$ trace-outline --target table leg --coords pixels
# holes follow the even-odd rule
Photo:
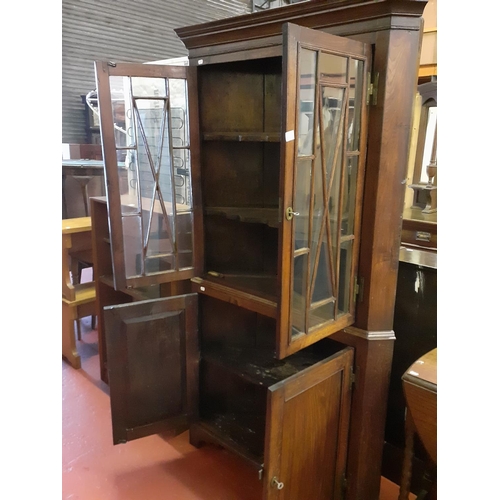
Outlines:
[[[74,179],[78,181],[80,185],[82,193],[83,200],[85,212],[85,216],[89,216],[88,199],[88,184],[92,177],[88,176],[74,176]]]
[[[414,438],[416,430],[413,420],[409,411],[406,408],[405,431],[405,446],[400,485],[400,490],[398,500],[408,500],[411,486],[412,462],[414,454]]]
[[[81,368],[81,358],[77,351],[76,344],[74,326],[74,322],[77,317],[75,308],[67,304],[63,300],[62,307],[62,356],[76,369]]]

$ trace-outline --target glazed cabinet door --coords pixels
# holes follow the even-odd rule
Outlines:
[[[372,47],[361,42],[286,23],[284,31],[284,66],[283,86],[284,92],[283,125],[281,197],[282,216],[281,265],[279,282],[281,287],[281,305],[278,321],[279,335],[277,349],[280,359],[353,323],[355,308],[355,290],[364,172],[367,117],[367,76]]]
[[[347,458],[347,450],[351,395],[350,373],[353,361],[353,349],[348,347],[309,368],[269,388],[267,407],[264,470],[264,500],[338,500],[342,498]]]
[[[195,227],[199,229],[198,192],[199,188],[198,169],[199,158],[197,88],[196,70],[190,67],[138,64],[95,62],[100,119],[113,265],[114,285],[116,289],[153,285],[166,282],[189,279],[199,273],[201,258],[200,243],[195,244]]]
[[[184,432],[198,412],[198,377],[199,357],[198,334],[198,306],[197,293],[178,296],[106,307],[104,313],[108,351],[108,371],[114,444],[124,443],[131,440],[165,431]]]

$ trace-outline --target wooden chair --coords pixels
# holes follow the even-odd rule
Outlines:
[[[75,320],[78,328],[78,338],[80,339],[79,319],[88,316],[96,316],[96,295],[94,282],[80,283],[78,262],[92,263],[91,234],[91,224],[90,217],[62,220],[62,356],[75,368],[81,368],[81,361],[76,348],[75,331]],[[78,276],[76,280],[72,278]]]

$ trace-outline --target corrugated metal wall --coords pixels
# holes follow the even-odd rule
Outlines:
[[[117,62],[144,62],[171,58],[186,55],[186,50],[173,29],[251,12],[251,0],[77,0],[62,0],[62,143],[85,143],[85,109],[80,96],[95,88],[95,81],[93,64],[94,60],[111,60]]]

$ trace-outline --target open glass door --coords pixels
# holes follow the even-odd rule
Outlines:
[[[369,45],[353,40],[293,25],[287,23],[284,30],[284,70],[284,87],[287,98],[284,107],[285,138],[282,171],[283,220],[281,258],[281,309],[278,328],[279,334],[277,349],[280,359],[353,323],[355,304],[355,282],[359,244],[360,222],[365,159],[367,74],[371,49]]]
[[[156,433],[169,431],[184,432],[198,412],[198,376],[199,356],[198,333],[198,305],[197,294],[187,294],[181,296],[143,301],[104,308],[104,320],[106,324],[106,340],[108,347],[108,372],[114,445]]]
[[[194,228],[197,223],[196,190],[193,194],[192,171],[198,167],[198,134],[190,134],[197,126],[197,95],[195,69],[189,67],[95,62],[100,118],[113,265],[114,285],[116,289],[149,285],[192,278],[202,258],[196,252],[194,242]]]

